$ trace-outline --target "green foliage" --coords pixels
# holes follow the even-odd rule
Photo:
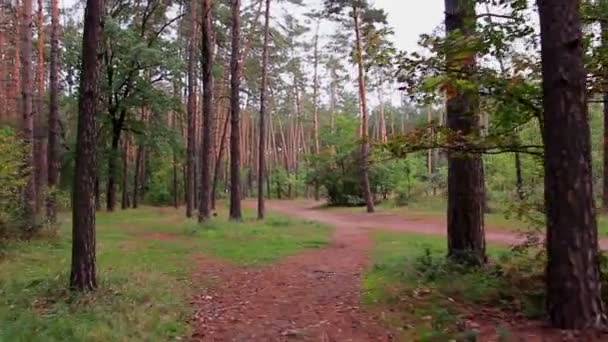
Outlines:
[[[21,190],[26,183],[25,175],[28,170],[24,170],[23,163],[26,151],[17,134],[11,127],[0,127],[0,239],[9,234],[14,233],[20,217],[22,210]]]
[[[224,219],[217,218],[202,226],[186,219],[180,210],[148,207],[137,210],[130,210],[98,215],[97,227],[99,291],[82,294],[68,292],[67,287],[71,248],[70,239],[70,222],[64,223],[57,238],[10,243],[7,257],[0,260],[0,341],[166,341],[189,338],[188,320],[192,313],[189,303],[194,290],[215,285],[211,279],[201,279],[194,284],[190,273],[197,264],[192,258],[198,253],[206,253],[243,264],[267,263],[308,248],[318,248],[328,244],[330,229],[317,223],[300,221],[270,214],[266,222],[255,221],[249,211],[245,223],[229,223]]]
[[[498,308],[510,312],[524,312],[530,317],[537,318],[544,313],[543,290],[544,258],[532,249],[526,252],[514,253],[503,248],[490,247],[489,252],[495,262],[484,268],[463,266],[451,262],[445,258],[446,249],[444,238],[405,233],[393,233],[383,232],[374,234],[373,268],[369,270],[365,276],[363,285],[366,292],[364,299],[369,305],[380,305],[388,312],[395,312],[387,317],[390,323],[402,327],[410,327],[403,331],[404,340],[446,340],[463,338],[474,332],[467,329],[464,320],[471,307],[489,307]]]

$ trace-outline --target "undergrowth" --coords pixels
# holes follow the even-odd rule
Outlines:
[[[405,233],[379,232],[374,235],[375,245],[373,256],[374,264],[365,276],[363,286],[365,291],[364,302],[383,311],[385,320],[400,332],[404,341],[475,341],[480,330],[474,319],[482,317],[494,329],[497,336],[509,336],[509,330],[499,322],[506,316],[521,312],[526,318],[537,319],[544,317],[544,256],[533,250],[514,251],[491,247],[489,251],[491,262],[485,267],[462,266],[446,259],[445,238]]]

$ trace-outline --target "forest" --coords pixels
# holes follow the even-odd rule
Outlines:
[[[0,4],[0,341],[608,341],[608,128],[608,0],[428,0],[441,4],[441,19],[432,31],[420,33],[415,49],[403,49],[394,26],[401,14],[388,12],[387,2],[403,11],[418,11],[412,0],[3,0]]]

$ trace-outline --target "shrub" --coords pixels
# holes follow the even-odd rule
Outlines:
[[[24,176],[24,167],[23,163],[25,154],[25,149],[14,129],[8,127],[0,128],[0,237],[4,237],[16,232],[15,228],[18,224],[19,218],[22,212],[21,190],[26,183],[26,179]]]

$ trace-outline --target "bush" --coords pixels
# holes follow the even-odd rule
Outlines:
[[[21,190],[26,183],[26,179],[24,176],[23,162],[26,151],[17,134],[11,127],[0,128],[0,238],[16,233],[16,229],[22,211]]]

